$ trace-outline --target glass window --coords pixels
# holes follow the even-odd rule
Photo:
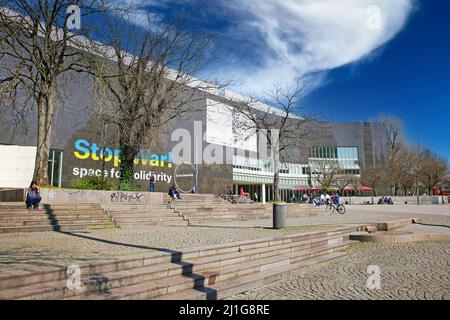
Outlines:
[[[50,149],[48,166],[49,182],[50,185],[58,187],[61,187],[61,177],[62,167],[63,155],[63,151],[61,150]]]

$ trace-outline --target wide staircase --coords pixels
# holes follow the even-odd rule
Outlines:
[[[191,224],[205,224],[217,222],[221,222],[245,220],[266,219],[272,217],[273,211],[271,204],[253,203],[241,203],[233,204],[220,198],[214,198],[206,200],[176,200],[172,201],[171,206],[180,215]],[[295,218],[309,216],[316,216],[322,213],[320,208],[307,204],[288,204],[288,218]]]
[[[30,232],[49,231],[84,231],[93,229],[112,228],[115,226],[104,211],[99,205],[93,204],[61,205],[43,205],[37,210],[27,210],[24,203],[0,203],[0,233]]]
[[[341,228],[329,231],[315,232],[221,244],[205,247],[176,251],[165,249],[150,253],[144,257],[125,258],[88,262],[80,262],[81,279],[76,287],[70,287],[76,283],[69,274],[68,268],[54,267],[39,271],[31,269],[5,272],[0,275],[0,299],[87,299],[91,300],[116,299],[220,299],[281,279],[281,277],[305,267],[328,261],[345,255],[345,249],[356,241],[349,240],[350,235],[357,228]]]
[[[172,208],[167,204],[140,205],[118,204],[117,205],[111,204],[102,204],[101,206],[110,217],[113,222],[119,227],[152,226],[156,225],[165,226],[187,226],[189,222],[181,216]]]

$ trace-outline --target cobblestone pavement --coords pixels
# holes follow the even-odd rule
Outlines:
[[[174,249],[198,247],[215,244],[269,237],[312,231],[324,230],[339,227],[340,226],[319,226],[291,227],[279,230],[255,228],[172,227],[154,226],[115,229],[93,230],[87,233],[41,232],[6,234],[0,234],[0,269],[24,268],[30,265],[68,265],[76,261],[92,260],[113,257],[122,257],[128,255],[143,254],[164,249]]]
[[[328,224],[368,223],[381,222],[409,218],[418,218],[420,223],[431,225],[445,226],[450,227],[450,205],[396,205],[386,206],[352,205],[346,207],[346,213],[342,215],[337,213],[329,216],[323,208],[321,215],[309,217],[292,218],[288,219],[289,225],[305,225]],[[260,226],[267,227],[272,225],[271,219],[260,219],[258,220],[238,221],[218,223],[214,223],[214,225],[233,226]]]
[[[420,242],[405,244],[357,244],[349,250],[349,255],[327,263],[304,269],[295,274],[273,283],[229,298],[230,299],[284,300],[321,299],[424,299],[440,299],[450,300],[450,242]],[[376,265],[380,267],[381,275],[381,289],[369,290],[366,284],[370,275],[366,272],[369,265]]]

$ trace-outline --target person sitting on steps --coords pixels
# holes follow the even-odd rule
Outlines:
[[[175,184],[169,189],[169,193],[168,193],[171,197],[173,199],[180,199],[181,201],[181,195],[176,185]]]
[[[239,193],[239,197],[241,198],[245,197],[249,199],[250,197],[249,193],[246,193],[243,188],[244,187],[240,187]]]
[[[36,181],[32,181],[29,188],[28,189],[26,199],[26,203],[27,209],[38,209],[41,198],[39,190],[39,187]]]

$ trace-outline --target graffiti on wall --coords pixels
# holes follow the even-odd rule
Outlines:
[[[142,198],[144,197],[144,193],[140,192],[113,192],[111,195],[111,202],[117,202],[124,203],[122,202],[133,203],[140,203]]]

